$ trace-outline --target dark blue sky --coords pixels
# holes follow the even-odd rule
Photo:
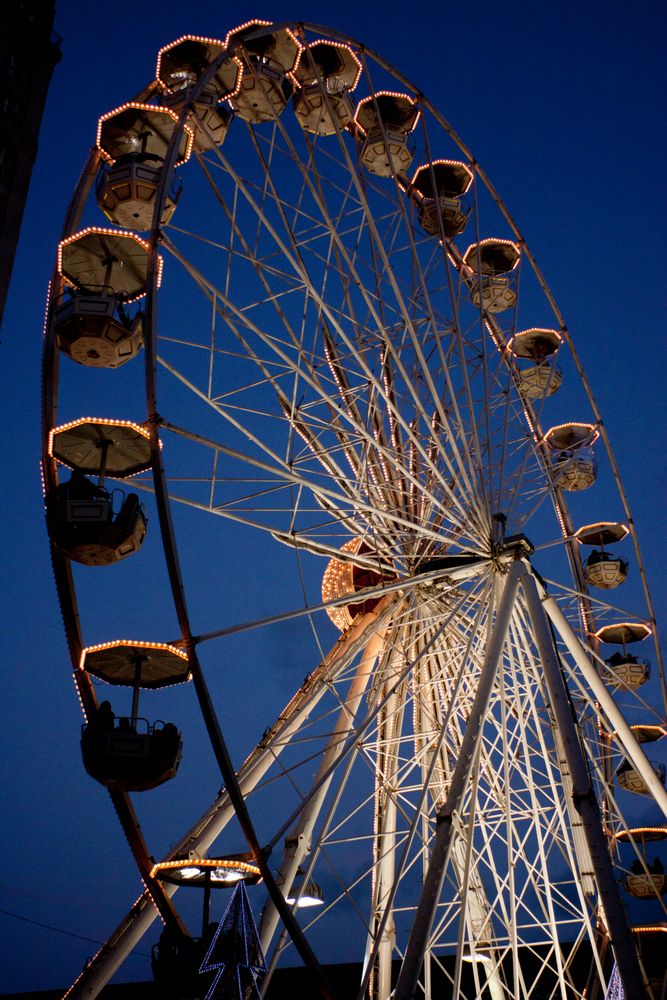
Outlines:
[[[101,114],[132,96],[152,78],[157,48],[186,32],[218,37],[247,18],[301,19],[334,27],[368,44],[416,84],[453,125],[491,177],[540,263],[575,339],[605,419],[638,526],[659,620],[663,621],[667,583],[665,531],[665,260],[664,8],[660,2],[502,3],[404,5],[395,12],[384,2],[295,5],[262,3],[224,8],[218,3],[143,5],[120,0],[103,9],[78,0],[60,1],[55,26],[63,38],[63,60],[54,73],[2,334],[4,436],[2,619],[5,623],[1,705],[4,860],[0,875],[0,925],[5,955],[0,968],[0,992],[47,988],[70,983],[96,945],[6,916],[5,911],[85,937],[103,941],[141,890],[138,878],[105,792],[83,773],[78,747],[80,712],[73,688],[43,526],[39,468],[40,357],[44,298],[64,212]],[[221,711],[235,755],[249,748],[239,729],[248,727],[253,743],[280,704],[312,665],[304,644],[290,652],[291,633],[285,629],[279,639],[263,638],[283,647],[282,659],[262,681],[268,688],[261,713],[234,729],[234,711]],[[201,766],[185,790],[161,792],[160,810],[177,818],[156,853],[167,849],[220,785],[203,748]],[[286,550],[277,549],[274,593],[257,595],[262,607],[281,610],[292,565]],[[122,976],[139,979],[148,975],[146,959],[129,960]],[[253,617],[257,608],[234,606],[225,622]],[[221,600],[234,603],[228,580],[221,579]]]

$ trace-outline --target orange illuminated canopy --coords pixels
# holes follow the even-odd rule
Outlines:
[[[380,91],[366,98],[359,103],[355,115],[355,121],[365,134],[382,126],[393,129],[406,135],[412,132],[416,126],[420,116],[420,112],[414,98],[407,94],[387,91]]]
[[[86,475],[107,475],[117,478],[127,478],[151,468],[151,458],[149,434],[146,428],[132,422],[98,418],[83,417],[52,429],[49,441],[49,454],[71,469]]]
[[[509,240],[494,238],[488,238],[468,247],[463,256],[463,262],[466,267],[479,274],[490,276],[505,274],[510,272],[516,268],[520,259],[520,250],[517,244]]]
[[[644,640],[652,634],[651,628],[645,622],[622,622],[603,626],[595,633],[595,637],[601,642],[623,645],[630,643]]]
[[[156,78],[167,90],[176,91],[195,85],[213,63],[222,55],[226,47],[224,41],[195,35],[186,35],[179,38],[159,50],[156,71]],[[223,59],[208,85],[214,89],[220,99],[232,96],[237,92],[241,82],[242,68],[240,61],[231,58]]]
[[[559,349],[562,343],[562,337],[556,329],[532,328],[517,333],[507,345],[516,358],[539,360],[554,355]]]
[[[545,433],[544,440],[549,447],[557,451],[564,451],[575,450],[580,447],[587,447],[593,444],[598,436],[597,428],[593,424],[572,422],[554,426]]]
[[[57,266],[59,273],[73,286],[84,291],[112,293],[120,302],[132,302],[146,294],[150,248],[150,244],[132,232],[100,227],[89,227],[66,238],[59,244]],[[162,261],[158,258],[158,285],[161,277]]]
[[[226,888],[241,881],[252,884],[260,881],[260,868],[249,853],[216,858],[206,858],[190,857],[156,863],[151,871],[151,877],[180,886]]]
[[[349,597],[350,603],[343,606],[327,607],[327,613],[332,622],[342,631],[349,627],[356,614],[370,612],[377,604],[380,598],[376,597],[365,600],[354,600],[355,593],[369,587],[376,587],[381,584],[383,579],[390,578],[390,574],[382,572],[367,543],[360,537],[354,537],[346,542],[341,549],[341,557],[333,559],[327,564],[322,581],[322,598],[324,603],[342,598]]]
[[[420,166],[415,173],[412,182],[412,190],[428,200],[443,197],[457,198],[466,194],[472,185],[473,179],[473,174],[471,170],[464,162],[441,159]]]
[[[293,75],[302,86],[322,82],[326,84],[328,92],[352,91],[356,88],[362,68],[361,63],[351,47],[346,44],[320,38],[302,49]]]
[[[139,679],[141,688],[156,689],[187,681],[191,678],[187,654],[183,651],[168,644],[129,640],[119,640],[85,648],[82,652],[80,665],[83,670],[111,684],[118,685],[135,685]]]
[[[620,842],[653,842],[667,839],[667,826],[647,826],[618,831],[614,836],[616,840]]]
[[[645,743],[654,742],[664,737],[667,733],[667,729],[664,725],[648,724],[636,724],[629,727],[640,744]]]
[[[113,162],[122,156],[142,154],[148,158],[163,160],[168,146],[178,125],[179,118],[174,112],[166,108],[135,102],[129,102],[103,115],[98,121],[97,144],[105,158]],[[185,125],[179,142],[177,165],[188,161],[192,149],[193,134],[189,126]]]
[[[583,526],[575,532],[575,536],[580,544],[587,545],[596,545],[600,546],[623,540],[628,535],[628,529],[625,524],[617,522],[598,522],[592,524]]]

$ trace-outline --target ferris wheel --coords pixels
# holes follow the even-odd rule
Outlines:
[[[357,999],[601,997],[619,980],[627,998],[662,997],[664,970],[652,963],[667,930],[667,881],[654,845],[667,837],[667,799],[660,741],[666,734],[667,692],[646,576],[615,459],[571,336],[533,257],[490,181],[446,120],[401,74],[356,41],[321,27],[252,21],[218,39],[184,36],[159,50],[153,83],[99,119],[95,143],[69,207],[49,295],[44,362],[44,484],[55,577],[84,716],[82,751],[87,773],[107,787],[146,889],[67,996],[96,996],[159,915],[166,926],[153,958],[156,979],[207,993],[208,938],[190,932],[174,901],[199,888],[208,924],[211,889],[247,884],[267,971],[244,995],[262,995],[279,963],[305,962],[315,995],[334,996],[323,965],[358,961]],[[178,716],[178,698],[191,681],[218,769],[209,777],[216,799],[185,832],[177,824],[192,712]],[[283,703],[272,718],[249,709],[234,727],[248,734],[244,763],[234,766],[220,722],[220,672],[249,708],[262,700],[247,687],[259,663],[273,685],[271,657],[281,643]],[[156,863],[138,817],[158,785],[170,795],[174,848]],[[243,634],[248,662],[222,667],[227,642]],[[114,684],[132,688],[131,709],[123,716]],[[302,636],[314,653],[301,684]]]

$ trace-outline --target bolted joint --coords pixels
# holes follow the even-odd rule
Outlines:
[[[505,542],[501,550],[503,554],[512,555],[516,558],[529,557],[534,551],[534,547],[525,534],[521,533],[505,537]]]
[[[579,812],[580,810],[580,805],[585,804],[594,804],[597,808],[597,802],[591,785],[583,791],[578,792],[573,790],[572,797],[572,801]]]
[[[300,849],[302,849],[305,855],[310,852],[310,841],[302,832],[296,835],[285,837],[285,848],[295,854]]]

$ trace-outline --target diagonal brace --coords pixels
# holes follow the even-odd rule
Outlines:
[[[523,567],[518,558],[510,565],[495,622],[486,650],[477,690],[465,731],[447,799],[437,815],[437,824],[433,850],[393,1000],[411,1000],[415,996],[427,942],[432,928],[453,843],[454,833],[454,814],[460,807],[478,752],[479,742],[504,645]]]
[[[607,928],[623,985],[625,1000],[645,1000],[646,996],[642,983],[643,979],[618,889],[596,798],[576,725],[572,708],[557,656],[550,627],[532,571],[527,570],[522,583],[541,663],[551,708],[558,730],[572,780],[572,795],[575,808],[580,815],[593,866],[597,886]]]

